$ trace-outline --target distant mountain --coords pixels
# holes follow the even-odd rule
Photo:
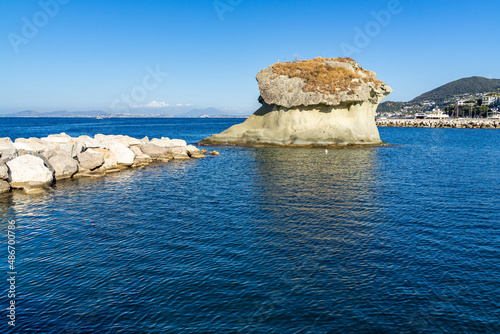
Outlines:
[[[47,112],[39,112],[31,110],[26,110],[28,111],[24,111],[0,115],[0,116],[9,117],[90,117],[105,116],[109,115],[108,113],[100,110],[92,111],[66,111],[66,110]]]
[[[27,111],[22,111],[14,113],[12,113],[4,115],[4,116],[17,117],[40,117],[40,113],[36,111],[32,110],[25,110]]]
[[[223,115],[228,116],[229,114],[214,108],[209,108],[205,109],[194,109],[187,112],[178,116],[185,117],[199,117],[204,115],[213,116]]]
[[[412,103],[419,103],[425,101],[434,101],[439,105],[452,98],[456,95],[467,94],[473,94],[489,92],[497,92],[500,88],[500,79],[489,79],[482,77],[475,76],[473,77],[463,78],[446,84],[425,93],[417,97],[410,101]]]

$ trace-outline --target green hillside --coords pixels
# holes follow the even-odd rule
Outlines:
[[[435,101],[438,105],[449,99],[453,98],[453,96],[464,94],[472,94],[488,92],[497,92],[500,88],[500,79],[489,79],[482,77],[475,76],[457,80],[446,84],[423,94],[410,101],[412,103],[419,103],[425,101]]]

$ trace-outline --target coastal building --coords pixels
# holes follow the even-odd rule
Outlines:
[[[500,98],[499,96],[491,95],[486,95],[482,97],[482,105],[485,106],[493,106],[498,104]]]

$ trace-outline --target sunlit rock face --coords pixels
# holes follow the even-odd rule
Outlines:
[[[243,123],[235,125],[221,133],[213,135],[203,140],[201,144],[215,144],[299,146],[315,145],[320,146],[371,144],[381,144],[378,130],[375,124],[375,112],[378,105],[393,89],[375,78],[375,73],[362,68],[351,58],[316,58],[311,60],[279,63],[269,66],[258,73],[256,77],[259,85],[261,107]]]

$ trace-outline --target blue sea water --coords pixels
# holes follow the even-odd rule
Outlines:
[[[4,333],[403,333],[500,333],[500,130],[479,129],[380,128],[382,140],[392,145],[385,147],[329,150],[325,149],[217,147],[222,155],[198,160],[152,165],[140,170],[130,170],[97,179],[59,181],[53,192],[35,197],[16,192],[0,197],[1,260],[0,331]],[[125,134],[137,137],[170,137],[195,142],[243,120],[234,119],[3,119],[0,125],[0,137],[39,137],[63,131],[70,135]],[[16,328],[7,325],[7,223],[16,220]]]

